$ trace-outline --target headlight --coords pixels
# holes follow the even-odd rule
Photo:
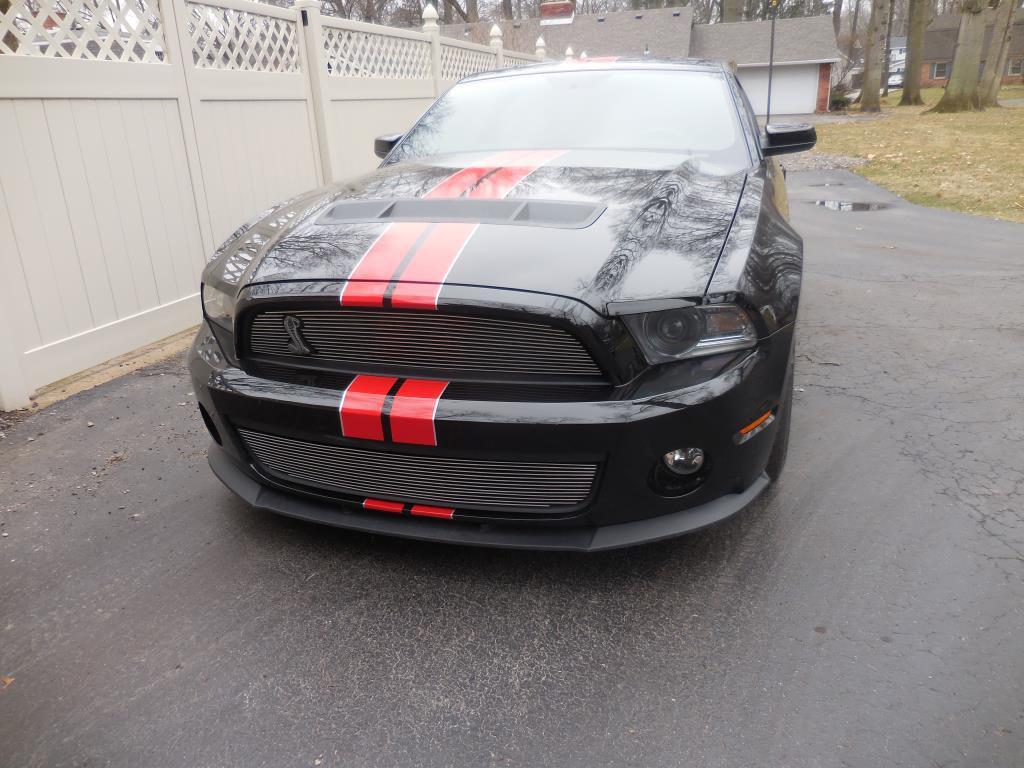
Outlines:
[[[233,325],[235,302],[234,298],[227,293],[204,283],[202,287],[202,299],[204,315],[210,321],[216,323],[229,332],[233,330]]]
[[[626,322],[649,362],[656,364],[750,348],[756,344],[757,336],[752,321],[743,309],[734,305],[724,304],[681,308],[649,313],[623,316]]]

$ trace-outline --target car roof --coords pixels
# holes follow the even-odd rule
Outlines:
[[[532,74],[561,73],[575,71],[616,70],[669,70],[715,72],[725,72],[730,71],[722,61],[690,58],[652,58],[594,57],[586,59],[575,59],[556,62],[544,62],[515,68],[477,73],[464,78],[459,82],[466,82],[503,77],[508,77]]]

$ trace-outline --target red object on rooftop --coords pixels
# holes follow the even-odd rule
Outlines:
[[[575,0],[546,0],[541,3],[539,8],[540,14],[540,26],[562,24],[569,24],[573,21],[576,5]]]

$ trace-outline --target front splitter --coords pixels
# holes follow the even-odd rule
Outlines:
[[[649,519],[598,527],[565,528],[436,521],[369,513],[356,509],[290,494],[260,484],[218,445],[210,444],[209,463],[215,475],[232,491],[255,508],[303,520],[370,533],[451,544],[498,548],[590,552],[609,550],[658,541],[698,530],[727,519],[752,503],[771,483],[764,472],[743,492],[723,496],[699,506]]]

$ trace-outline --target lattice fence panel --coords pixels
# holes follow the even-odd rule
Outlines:
[[[441,54],[441,78],[445,80],[456,80],[476,73],[495,69],[497,60],[495,54],[456,46],[442,45]]]
[[[186,30],[192,42],[192,59],[195,66],[201,68],[278,73],[300,72],[298,30],[295,22],[257,13],[194,3],[186,3],[188,14]]]
[[[331,27],[324,27],[323,39],[328,71],[331,76],[361,78],[416,79],[428,79],[432,78],[430,43],[426,41]]]
[[[0,11],[0,54],[144,63],[162,63],[165,58],[163,22],[157,0],[12,0],[6,10]]]
[[[541,62],[541,60],[537,58],[526,58],[513,54],[508,51],[505,51],[504,56],[504,63],[507,68],[516,68],[533,64]]]

